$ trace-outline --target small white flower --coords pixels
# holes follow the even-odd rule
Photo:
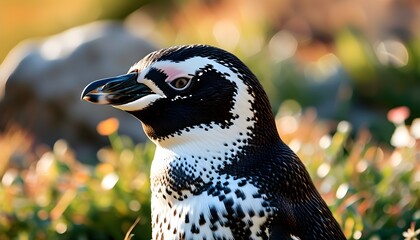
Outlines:
[[[420,234],[420,229],[415,230],[415,226],[413,225],[412,225],[411,226],[407,231],[403,232],[403,236],[405,239],[406,240],[418,240],[417,236]]]

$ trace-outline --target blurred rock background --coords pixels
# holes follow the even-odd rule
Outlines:
[[[0,212],[0,239],[54,239],[58,236],[68,238],[121,239],[138,215],[143,216],[135,235],[141,239],[149,239],[147,169],[153,150],[152,146],[133,144],[145,140],[140,124],[128,115],[108,107],[95,106],[78,100],[83,87],[93,80],[125,73],[132,64],[154,49],[180,44],[201,43],[214,45],[235,53],[254,71],[268,92],[278,122],[279,132],[304,161],[321,192],[335,213],[349,238],[399,239],[412,222],[420,224],[419,183],[420,54],[420,2],[416,0],[346,0],[340,1],[264,0],[136,1],[125,0],[117,1],[83,0],[63,1],[41,0],[0,0],[0,175],[2,179],[0,194],[5,203]],[[103,134],[103,120],[116,116],[120,125]],[[93,210],[84,209],[84,200],[90,206]]]
[[[150,52],[156,49],[150,42],[131,33],[119,22],[96,22],[87,25],[76,27],[43,40],[28,40],[15,47],[1,67],[2,89],[3,98],[0,103],[0,110],[3,114],[0,120],[0,125],[4,131],[11,124],[17,124],[32,134],[37,142],[53,145],[58,139],[67,139],[74,148],[80,157],[94,155],[99,148],[107,143],[104,138],[100,137],[95,130],[98,123],[110,116],[115,116],[124,123],[120,128],[121,133],[129,135],[137,141],[145,141],[145,136],[139,128],[139,123],[128,115],[109,107],[88,105],[80,100],[80,94],[84,87],[93,80],[125,73],[130,66]]]

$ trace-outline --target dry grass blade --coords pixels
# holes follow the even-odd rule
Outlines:
[[[132,235],[131,233],[136,225],[139,223],[140,219],[140,217],[137,217],[137,218],[130,228],[127,232],[125,236],[124,240],[131,240],[131,238],[133,237],[133,233]]]

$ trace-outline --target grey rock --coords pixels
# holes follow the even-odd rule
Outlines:
[[[130,116],[116,109],[100,106],[95,106],[79,99],[84,86],[93,80],[126,73],[129,67],[148,53],[156,49],[152,44],[129,31],[121,22],[97,22],[71,29],[59,34],[45,39],[25,41],[12,50],[0,67],[0,130],[5,130],[10,124],[17,124],[32,133],[37,142],[52,145],[57,139],[66,139],[79,154],[91,153],[107,143],[107,139],[98,135],[95,130],[98,123],[102,120],[116,116],[120,121],[120,133],[131,137],[138,141],[146,139],[140,128],[140,123]]]

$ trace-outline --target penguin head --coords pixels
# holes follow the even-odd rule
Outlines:
[[[208,137],[211,132],[216,140],[221,135],[243,136],[252,137],[255,126],[259,124],[275,129],[274,121],[269,102],[265,92],[255,76],[244,63],[231,53],[215,47],[204,45],[187,45],[168,48],[152,52],[130,68],[127,74],[115,77],[98,80],[87,85],[83,91],[82,98],[87,101],[99,104],[108,104],[125,111],[131,114],[142,122],[146,135],[157,144],[171,144],[171,139],[177,136],[177,144],[183,141],[197,140]]]

